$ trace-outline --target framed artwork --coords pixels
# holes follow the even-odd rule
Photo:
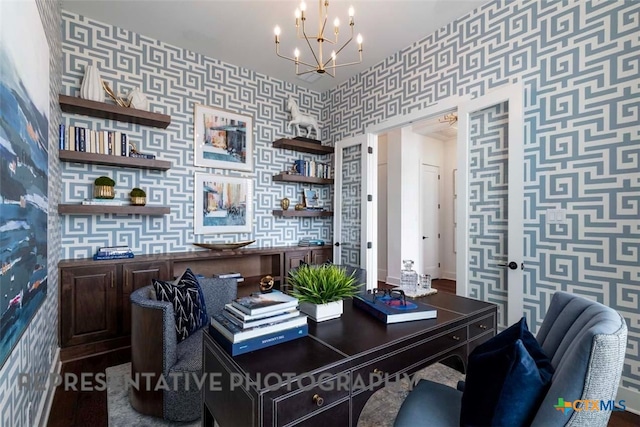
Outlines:
[[[252,171],[253,161],[252,118],[225,110],[196,104],[194,110],[194,165],[206,167],[247,171]]]
[[[310,208],[320,208],[322,204],[322,203],[319,199],[319,195],[317,190],[308,189],[304,189],[304,199],[305,207]]]
[[[0,242],[1,273],[0,278],[0,367],[4,364],[47,297],[48,289],[48,171],[49,125],[49,46],[35,0],[19,2],[1,2],[0,25],[0,119],[0,139],[2,164],[0,178],[0,218],[3,230]]]
[[[252,203],[252,180],[248,178],[233,177],[199,173],[195,173],[194,192],[194,234],[232,233],[247,233],[252,231],[253,208]]]

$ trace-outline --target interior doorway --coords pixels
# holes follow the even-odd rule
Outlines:
[[[455,110],[449,110],[428,118],[391,129],[378,135],[377,195],[378,241],[377,249],[378,271],[378,282],[399,285],[402,262],[407,256],[415,262],[414,267],[418,273],[431,275],[432,279],[448,280],[447,287],[455,292],[456,262],[455,248],[454,171],[456,166],[457,130],[454,121],[444,119],[445,115],[455,116]]]

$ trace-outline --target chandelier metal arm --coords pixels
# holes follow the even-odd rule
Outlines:
[[[291,61],[297,64],[301,64],[305,66],[314,67],[317,65],[313,65],[297,59],[283,55],[279,52],[279,43],[277,43],[276,46],[276,53],[278,57]]]
[[[302,19],[302,31],[309,48],[311,51],[315,60],[318,65],[321,65],[322,57],[319,61],[316,53],[311,45],[309,38],[306,34],[305,27],[305,20],[307,19]],[[322,52],[321,48],[319,52]],[[310,66],[314,67],[314,64]]]

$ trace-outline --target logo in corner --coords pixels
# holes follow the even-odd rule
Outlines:
[[[567,411],[572,410],[572,403],[570,402],[565,402],[563,398],[558,398],[558,402],[557,405],[554,405],[554,408],[559,411],[561,411],[566,414]]]

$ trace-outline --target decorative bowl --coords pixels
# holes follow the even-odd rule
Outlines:
[[[114,188],[113,186],[101,185],[94,185],[94,198],[99,199],[111,199],[115,198],[115,193]]]
[[[131,196],[131,205],[138,206],[142,206],[146,205],[146,197],[142,196]]]
[[[194,245],[208,249],[213,250],[231,250],[240,248],[246,246],[255,242],[255,239],[250,241],[237,242],[229,243],[193,243]]]

